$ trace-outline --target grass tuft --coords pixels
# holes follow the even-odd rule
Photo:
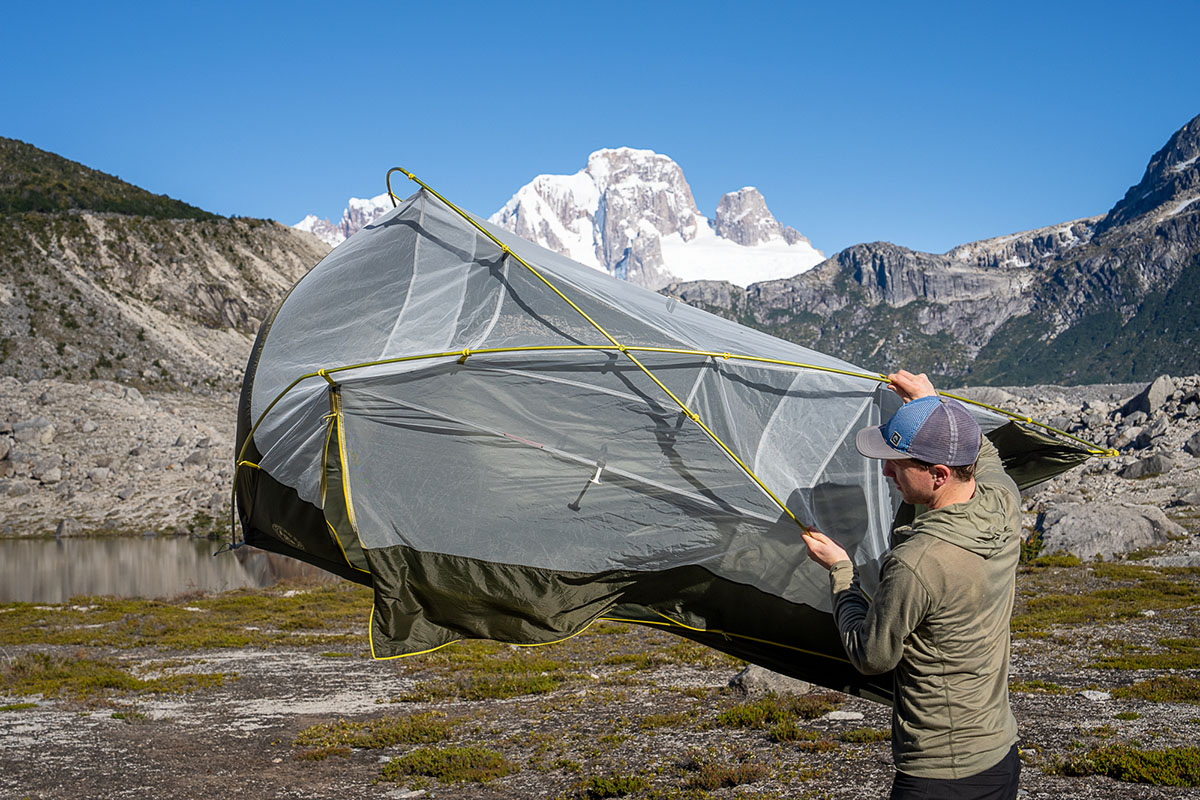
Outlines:
[[[836,709],[842,702],[841,696],[835,693],[826,693],[799,695],[781,695],[770,693],[761,698],[729,708],[717,715],[717,724],[722,727],[770,729],[778,725],[799,719],[812,720]]]
[[[1200,705],[1200,679],[1174,675],[1164,675],[1134,684],[1128,687],[1119,687],[1112,691],[1113,696],[1121,698],[1131,698],[1160,703],[1180,703]]]
[[[467,745],[441,748],[422,747],[390,760],[381,770],[381,779],[391,781],[400,781],[413,776],[429,777],[444,783],[473,782],[483,783],[509,774],[519,768],[496,751],[476,746]]]
[[[1059,684],[1052,682],[1038,679],[1029,681],[1018,681],[1010,682],[1009,687],[1010,692],[1030,693],[1053,694],[1069,694],[1072,690]]]
[[[401,717],[384,717],[363,722],[355,722],[339,719],[335,722],[318,724],[302,730],[293,742],[293,746],[317,748],[327,748],[341,746],[370,749],[379,749],[398,744],[425,744],[446,740],[455,724],[438,711]]]
[[[838,739],[843,742],[852,743],[872,743],[890,740],[891,734],[890,730],[886,729],[858,728],[844,731],[838,734]]]

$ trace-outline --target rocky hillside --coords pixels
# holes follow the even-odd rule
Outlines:
[[[1200,307],[1193,302],[1200,286],[1200,123],[1198,116],[1177,132],[1151,160],[1142,180],[1106,215],[963,245],[941,255],[922,253],[884,242],[852,246],[801,276],[740,287],[718,282],[675,283],[663,290],[690,303],[772,333],[875,368],[912,364],[970,383],[1084,382],[1146,380],[1165,370],[1189,373],[1200,367]]]
[[[158,197],[86,168],[22,145],[32,163],[10,168],[12,147],[6,145],[5,169],[43,178],[44,183],[6,173],[0,184],[25,186],[8,192],[10,209],[21,205],[11,197],[23,198],[40,209],[0,213],[0,359],[6,376],[24,380],[55,378],[70,381],[108,379],[143,388],[212,388],[229,391],[237,389],[249,349],[260,322],[294,282],[328,252],[329,247],[312,236],[266,220],[220,218],[166,198]],[[40,197],[82,206],[65,208],[29,200]],[[169,217],[177,209],[198,212],[188,219]],[[118,213],[124,208],[147,209],[155,215]],[[80,175],[91,182],[81,189],[70,182]],[[43,162],[62,167],[52,171],[40,170]]]

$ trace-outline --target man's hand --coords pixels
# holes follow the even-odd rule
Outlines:
[[[930,380],[925,373],[914,374],[904,370],[900,370],[887,376],[889,381],[889,387],[901,397],[905,403],[927,396],[937,396],[937,392]]]
[[[802,537],[808,549],[809,557],[814,561],[829,569],[836,563],[843,560],[849,560],[849,556],[843,548],[826,535],[814,529],[809,529]]]

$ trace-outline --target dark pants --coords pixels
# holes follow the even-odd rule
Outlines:
[[[897,771],[888,800],[1012,800],[1016,797],[1021,766],[1017,748],[1015,744],[1008,754],[996,765],[975,775],[958,779],[937,779],[913,777]]]

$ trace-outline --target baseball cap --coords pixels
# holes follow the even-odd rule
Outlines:
[[[975,463],[981,446],[981,428],[968,411],[959,402],[935,396],[927,396],[906,403],[883,425],[860,429],[856,436],[856,447],[863,456],[878,459],[901,459],[912,458],[929,463],[950,466],[963,466]]]

